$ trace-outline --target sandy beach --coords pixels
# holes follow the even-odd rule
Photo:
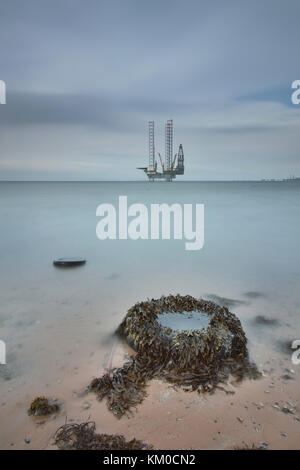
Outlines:
[[[152,380],[147,388],[148,396],[129,418],[125,416],[119,420],[108,410],[105,401],[99,402],[94,393],[85,394],[84,389],[97,368],[97,360],[92,356],[88,364],[82,370],[76,368],[70,376],[64,376],[51,386],[40,386],[39,390],[40,394],[58,398],[63,404],[62,411],[50,417],[31,417],[27,415],[26,410],[32,397],[32,387],[30,383],[24,388],[12,388],[8,385],[1,396],[0,412],[1,422],[5,419],[6,426],[1,426],[0,439],[2,449],[55,449],[53,436],[58,427],[67,422],[95,421],[98,433],[122,434],[128,439],[136,438],[153,445],[155,449],[232,449],[263,445],[267,444],[267,449],[298,449],[300,435],[299,372],[290,367],[289,360],[282,361],[280,366],[277,358],[264,365],[264,378],[253,381],[246,381],[240,384],[229,384],[223,387],[230,393],[218,390],[212,395],[183,391],[160,381]],[[119,344],[115,353],[113,361],[115,366],[121,365],[130,350],[126,345]],[[281,408],[288,408],[290,412],[284,412]],[[26,438],[31,440],[29,444],[25,443]]]

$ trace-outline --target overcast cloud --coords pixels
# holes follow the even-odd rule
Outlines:
[[[118,0],[13,0],[9,2],[0,0],[0,78],[7,83],[7,105],[0,105],[0,179],[60,179],[144,179],[145,175],[135,167],[147,165],[147,124],[150,119],[156,121],[156,149],[163,151],[164,122],[173,117],[175,151],[179,143],[183,144],[186,160],[186,179],[249,179],[300,175],[300,107],[291,104],[291,82],[300,78],[299,61],[300,27],[300,4],[298,0],[211,1],[191,0]]]

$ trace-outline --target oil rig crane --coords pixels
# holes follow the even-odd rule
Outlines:
[[[158,152],[162,170],[161,172],[157,171],[157,162],[155,159],[154,128],[154,121],[149,121],[149,163],[148,167],[141,167],[137,169],[143,170],[148,177],[149,181],[153,181],[157,179],[163,180],[171,182],[178,175],[184,175],[184,156],[182,143],[179,147],[178,153],[173,157],[173,120],[167,120],[165,127],[165,159],[164,163],[160,153]],[[177,165],[175,168],[176,158],[177,160]]]

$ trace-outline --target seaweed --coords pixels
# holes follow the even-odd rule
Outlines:
[[[171,295],[138,303],[129,309],[117,331],[138,353],[121,367],[105,373],[102,377],[93,379],[89,386],[89,390],[97,393],[100,401],[106,396],[108,407],[119,419],[125,414],[131,413],[133,408],[140,404],[147,394],[146,389],[147,382],[153,378],[157,378],[181,387],[186,391],[193,391],[213,393],[220,383],[225,383],[232,374],[238,382],[246,377],[257,378],[261,376],[255,365],[250,362],[246,345],[247,340],[239,319],[225,307],[221,307],[213,302],[204,300],[198,300],[190,296]],[[197,330],[173,330],[160,324],[157,320],[157,316],[170,311],[181,313],[195,310],[207,314],[210,320],[207,327]]]
[[[29,408],[27,412],[28,412],[28,415],[39,416],[46,415],[59,411],[60,407],[60,406],[57,400],[53,399],[49,399],[45,397],[36,397],[31,403]]]
[[[254,451],[261,450],[268,450],[268,443],[257,444],[253,443],[252,445],[248,445],[247,443],[244,443],[244,445],[235,447],[233,450],[242,451],[247,450],[245,451],[249,451],[256,450]]]
[[[143,450],[152,449],[153,447],[135,439],[128,441],[121,435],[98,434],[95,432],[96,428],[95,422],[90,422],[66,424],[60,427],[56,432],[54,436],[54,442],[60,450]]]

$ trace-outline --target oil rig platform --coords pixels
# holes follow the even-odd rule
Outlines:
[[[167,120],[165,127],[165,159],[164,163],[159,151],[158,154],[162,171],[158,171],[158,165],[155,156],[154,129],[154,121],[149,121],[149,166],[137,168],[138,169],[143,170],[151,182],[157,179],[163,180],[171,182],[177,175],[184,175],[184,156],[182,143],[179,146],[178,153],[173,156],[173,120]],[[177,164],[175,167],[176,161],[177,159]]]

